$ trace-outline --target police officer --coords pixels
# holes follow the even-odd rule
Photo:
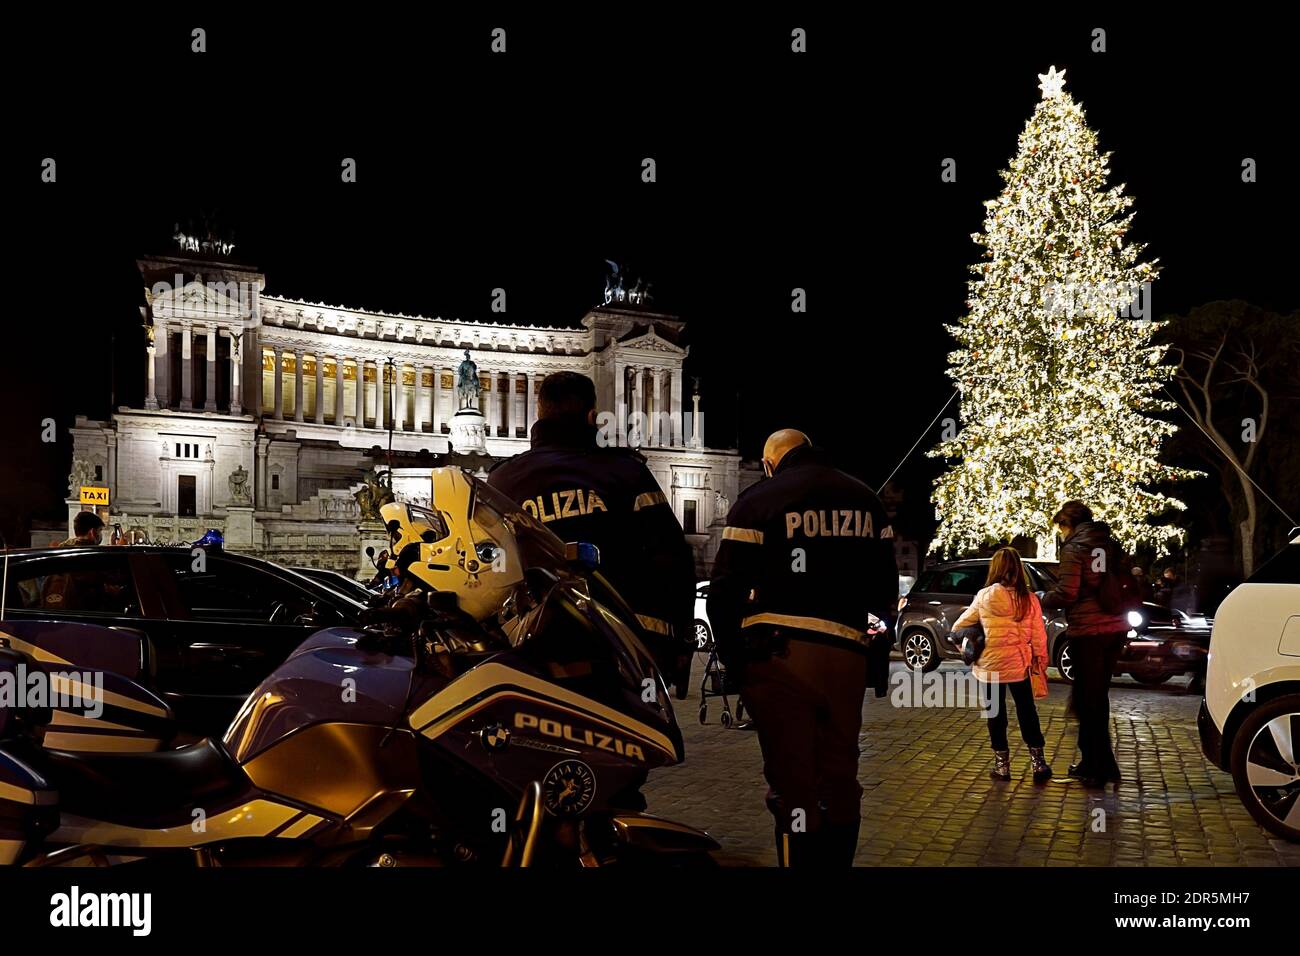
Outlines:
[[[898,581],[890,526],[877,496],[862,482],[832,467],[802,432],[788,429],[775,432],[764,445],[763,466],[768,479],[746,489],[730,509],[711,580],[707,609],[719,652],[730,678],[738,670],[741,699],[756,724],[769,789],[767,803],[775,819],[778,861],[781,866],[851,866],[859,833],[861,788],[858,782],[858,742],[865,689],[870,684],[882,695],[888,666],[888,627],[896,611]],[[869,613],[886,623],[874,626]]]
[[[685,699],[691,655],[696,578],[693,553],[669,502],[640,454],[628,448],[602,447],[597,442],[595,386],[588,377],[572,372],[557,372],[544,378],[538,396],[538,419],[531,431],[531,449],[495,466],[487,482],[509,496],[563,540],[594,543],[601,552],[601,572],[636,613],[667,682],[675,685],[678,698]]]

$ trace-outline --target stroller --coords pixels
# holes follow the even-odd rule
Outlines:
[[[706,724],[708,712],[708,697],[718,697],[722,698],[722,712],[719,723],[725,728],[729,728],[744,719],[744,705],[738,698],[735,716],[733,717],[726,688],[726,668],[719,659],[716,646],[710,633],[706,631],[702,633],[697,627],[697,639],[696,648],[699,653],[707,651],[708,655],[701,684],[701,702],[698,714],[700,724]]]

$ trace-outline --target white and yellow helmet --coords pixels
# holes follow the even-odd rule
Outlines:
[[[407,565],[405,573],[437,591],[457,593],[459,609],[482,621],[498,611],[524,577],[516,538],[493,508],[477,507],[478,482],[458,468],[442,467],[432,470],[432,493],[430,509],[392,501],[379,509],[391,536],[393,559],[399,559],[407,547],[419,546],[419,558],[409,555],[401,562]]]

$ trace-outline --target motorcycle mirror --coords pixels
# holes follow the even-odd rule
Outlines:
[[[375,553],[373,546],[367,546],[365,549],[365,553],[367,557],[373,560]]]

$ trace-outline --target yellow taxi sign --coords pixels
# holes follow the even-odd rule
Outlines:
[[[109,503],[109,489],[105,487],[82,486],[80,489],[80,503],[84,505],[102,505],[107,506]]]

